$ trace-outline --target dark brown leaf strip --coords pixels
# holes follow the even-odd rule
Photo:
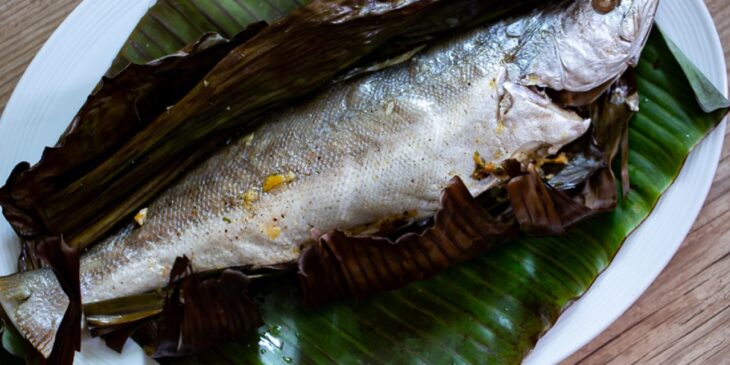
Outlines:
[[[434,225],[421,234],[408,233],[395,240],[379,237],[349,236],[340,230],[327,233],[315,244],[305,249],[300,257],[298,275],[302,290],[302,302],[311,306],[323,304],[340,297],[351,296],[360,300],[377,293],[401,287],[412,281],[421,280],[439,273],[452,265],[469,260],[488,249],[497,241],[512,237],[515,232],[514,226],[500,222],[487,213],[472,196],[459,178],[455,177],[441,195],[441,209],[435,213]]]
[[[38,256],[45,261],[48,266],[52,268],[58,281],[70,301],[58,329],[50,355],[46,364],[57,365],[72,365],[76,350],[80,352],[82,307],[79,280],[79,252],[65,243],[62,237],[48,237],[37,245]]]
[[[585,194],[600,193],[602,195],[591,197],[587,196],[586,200],[591,202],[589,206],[598,209],[614,209],[615,203],[610,205],[606,199],[610,199],[609,188],[616,190],[609,180],[615,180],[614,174],[610,167],[613,160],[620,153],[620,169],[621,185],[624,196],[628,193],[630,186],[628,170],[629,124],[635,113],[631,103],[638,105],[638,91],[634,68],[629,68],[596,102],[590,105],[590,113],[592,121],[593,131],[592,135],[599,149],[604,150],[604,161],[607,167],[600,172],[598,178],[591,178],[588,183],[588,189],[584,191]]]
[[[0,190],[0,204],[3,208],[3,214],[13,227],[18,235],[25,237],[36,235],[44,231],[45,228],[40,220],[32,213],[18,206],[15,202],[11,195],[12,187],[16,185],[18,178],[31,168],[29,162],[22,162],[17,164],[11,172],[6,183]]]
[[[216,63],[232,49],[249,39],[265,27],[265,23],[255,23],[230,41],[215,34],[205,34],[198,40],[174,54],[143,65],[130,65],[114,77],[105,77],[77,114],[56,146],[46,148],[40,161],[31,167],[26,163],[20,163],[13,171],[4,187],[0,191],[0,204],[6,217],[18,234],[24,238],[40,235],[71,234],[73,229],[89,222],[66,215],[60,224],[46,218],[47,213],[40,214],[35,208],[46,196],[95,164],[104,160],[111,152],[185,95]]]
[[[184,278],[173,288],[173,293],[167,300],[158,324],[158,344],[154,357],[168,357],[187,356],[210,348],[222,341],[249,333],[261,326],[263,322],[254,303],[247,295],[250,282],[246,275],[236,270],[224,270],[219,277],[202,280],[196,275],[192,274],[192,266],[188,263],[187,270]],[[182,292],[182,301],[180,301],[180,288]]]
[[[580,195],[583,200],[583,204],[588,208],[597,211],[610,211],[616,208],[618,195],[616,189],[616,184],[614,175],[610,167],[604,167],[589,178],[586,182]]]
[[[250,281],[248,277],[240,271],[229,269],[215,275],[195,273],[189,259],[184,256],[176,259],[170,273],[170,284],[165,289],[166,295],[160,314],[120,324],[89,326],[93,336],[101,336],[112,350],[120,351],[129,337],[133,336],[154,357],[176,357],[192,355],[211,348],[220,342],[253,332],[264,323],[255,305],[248,295]]]
[[[179,283],[183,278],[190,266],[190,260],[185,256],[176,258],[170,273],[170,284],[171,292],[166,298],[163,306],[163,310],[157,322],[157,333],[154,356],[165,356],[162,354],[173,354],[179,352],[179,341],[181,330],[181,320],[183,316],[184,310],[180,295],[181,287]]]
[[[436,212],[432,226],[420,234],[406,233],[394,240],[382,237],[351,236],[339,230],[327,233],[316,243],[304,250],[300,256],[298,273],[301,290],[301,301],[309,306],[321,305],[342,297],[352,297],[361,300],[371,295],[401,287],[411,282],[424,279],[439,273],[451,266],[474,258],[497,242],[514,236],[518,230],[514,225],[505,223],[489,214],[470,193],[459,178],[455,177],[441,195],[441,208]],[[510,204],[500,216],[505,220],[512,216],[519,224],[519,230],[542,235],[560,235],[571,226],[615,205],[616,195],[613,180],[601,180],[607,176],[599,172],[594,175],[596,183],[586,185],[586,189],[595,189],[588,196],[601,201],[588,200],[596,209],[580,203],[579,199],[551,186],[543,180],[537,168],[530,164],[526,166],[514,160],[506,160],[501,167],[511,178],[505,183]]]
[[[536,0],[523,0],[507,3],[466,0],[390,1],[315,1],[273,24],[229,52],[221,51],[225,57],[199,57],[206,60],[204,66],[192,67],[195,77],[187,77],[180,66],[170,67],[171,82],[146,81],[132,82],[112,93],[113,98],[103,102],[97,94],[92,97],[61,143],[46,153],[54,157],[59,147],[58,158],[48,157],[22,175],[9,192],[15,206],[28,211],[30,219],[38,221],[53,234],[63,233],[70,241],[80,226],[94,226],[96,220],[115,223],[126,217],[140,206],[117,210],[111,208],[135,194],[135,201],[147,201],[167,186],[154,179],[159,174],[174,177],[184,172],[174,162],[195,151],[205,156],[219,147],[206,145],[208,141],[250,125],[262,114],[283,103],[303,97],[327,84],[365,57],[399,39],[411,45],[413,38],[423,42],[436,35],[462,27],[477,19],[521,6],[535,6]],[[18,233],[28,228],[28,223],[17,218]],[[160,73],[146,69],[145,77],[157,77]],[[227,43],[219,47],[230,50]],[[95,123],[104,133],[92,127]],[[99,95],[109,88],[103,86]],[[166,63],[177,61],[164,58]],[[131,66],[126,73],[138,67]]]
[[[402,287],[413,281],[422,280],[439,273],[451,266],[474,258],[498,241],[514,236],[518,230],[514,224],[507,224],[491,216],[470,193],[459,178],[455,176],[441,196],[441,208],[436,213],[429,227],[419,234],[408,231],[393,240],[383,237],[351,236],[339,230],[327,233],[315,244],[304,250],[299,259],[299,277],[302,301],[309,306],[320,305],[342,297],[353,297],[360,300],[374,294]],[[94,335],[102,335],[110,347],[119,350],[130,335],[134,334],[136,339],[156,357],[173,357],[190,355],[211,347],[217,342],[252,331],[262,323],[252,302],[245,296],[248,286],[248,278],[238,271],[226,270],[218,278],[201,280],[201,274],[194,274],[189,260],[183,256],[175,262],[170,274],[170,283],[161,314],[151,319],[91,329]],[[595,211],[584,206],[564,192],[545,183],[534,165],[522,166],[518,161],[508,160],[501,167],[513,177],[507,183],[511,205],[504,217],[516,215],[522,229],[533,233],[558,234],[568,227],[592,215]]]
[[[567,194],[554,188],[548,184],[543,184],[547,190],[556,212],[560,218],[563,231],[589,218],[600,211],[592,209],[578,202]]]
[[[189,348],[188,352],[195,352],[209,348],[223,340],[234,338],[253,331],[264,324],[253,302],[245,295],[250,283],[245,274],[235,270],[225,270],[216,281],[211,279],[199,281],[196,276],[191,276],[189,280],[183,280],[185,308],[182,324],[182,346]],[[186,355],[183,353],[174,356]]]
[[[564,232],[563,224],[554,202],[546,186],[543,182],[535,167],[530,165],[526,174],[512,178],[506,186],[512,208],[513,213],[519,224],[521,230],[538,234],[547,235],[558,235]]]

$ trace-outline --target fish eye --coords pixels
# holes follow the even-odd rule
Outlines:
[[[593,9],[602,14],[605,14],[610,12],[618,6],[620,5],[620,0],[592,0],[592,5]]]

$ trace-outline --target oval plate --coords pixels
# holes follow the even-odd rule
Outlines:
[[[100,0],[84,0],[69,16],[52,35],[31,63],[13,93],[0,120],[0,179],[4,179],[18,161],[38,161],[44,146],[53,145],[108,67],[128,36],[154,0],[135,0],[115,2]],[[616,320],[650,285],[669,261],[684,239],[700,211],[713,179],[722,148],[725,126],[723,121],[691,154],[673,186],[666,192],[651,215],[626,241],[610,265],[598,278],[585,295],[566,310],[555,325],[539,342],[525,362],[530,365],[557,363],[582,347]],[[661,0],[657,21],[661,28],[717,87],[727,93],[727,77],[723,53],[717,32],[707,9],[701,0]],[[97,339],[86,338],[82,346],[83,350],[76,358],[75,364],[127,364],[155,362],[145,357],[138,345],[129,340],[121,355],[109,350]],[[15,273],[18,251],[17,237],[3,218],[0,223],[0,275]],[[672,214],[681,209],[682,215]]]

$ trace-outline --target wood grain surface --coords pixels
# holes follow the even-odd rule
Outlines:
[[[658,279],[624,315],[597,338],[566,360],[565,364],[730,364],[730,132],[726,136],[721,161],[710,193],[697,221],[680,249]],[[17,82],[31,60],[56,27],[80,1],[76,0],[0,0],[0,113],[2,111]],[[725,51],[726,58],[730,58],[730,0],[705,0],[717,25]]]

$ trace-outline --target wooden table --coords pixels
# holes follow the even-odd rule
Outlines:
[[[643,296],[616,322],[597,338],[567,360],[564,364],[730,364],[730,132],[725,137],[725,143],[719,168],[705,205],[691,232],[669,265]],[[0,0],[0,113],[4,107],[15,85],[30,61],[52,32],[76,5],[80,0]],[[717,24],[725,50],[726,58],[730,59],[730,3],[726,0],[705,0]]]

